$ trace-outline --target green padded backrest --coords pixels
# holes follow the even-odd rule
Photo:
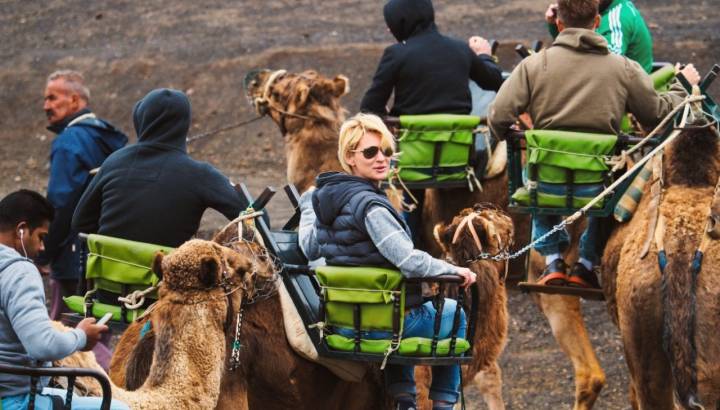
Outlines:
[[[87,239],[88,253],[86,268],[86,278],[96,280],[96,285],[104,288],[103,283],[112,282],[129,285],[155,286],[159,280],[152,270],[152,265],[156,252],[161,251],[166,254],[172,253],[174,248],[94,234],[90,234]],[[105,289],[118,293],[113,289]]]
[[[579,132],[547,130],[526,130],[525,135],[527,146],[527,166],[537,165],[539,182],[566,184],[567,175],[566,169],[574,170],[574,182],[582,184],[600,183],[604,181],[604,175],[609,169],[605,161],[606,157],[612,154],[617,141],[617,135],[608,134],[584,133]],[[532,180],[532,171],[527,174]]]
[[[446,168],[459,168],[440,172],[439,180],[465,179],[464,167],[468,165],[473,142],[473,131],[479,124],[480,118],[476,116],[447,114],[430,114],[428,115],[410,115],[400,116],[400,131],[398,137],[398,150],[400,154],[398,164],[401,170],[400,175],[403,180],[414,181],[420,181],[431,178],[427,171],[433,167],[436,150],[436,144],[442,144],[437,165]]]
[[[651,73],[650,76],[653,81],[654,89],[657,91],[666,91],[674,78],[675,78],[675,68],[671,65],[667,65]]]
[[[353,311],[354,305],[359,304],[361,308],[361,327],[365,330],[393,330],[393,303],[396,298],[400,298],[400,313],[404,312],[404,293],[403,276],[399,271],[391,269],[372,267],[353,267],[323,266],[316,268],[316,274],[324,293],[326,317],[327,324],[350,328],[354,328]]]

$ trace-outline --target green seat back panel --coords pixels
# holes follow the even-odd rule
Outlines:
[[[609,169],[605,162],[605,158],[612,154],[617,140],[617,135],[585,133],[565,131],[545,130],[527,130],[525,134],[527,145],[527,165],[533,164],[538,167],[538,181],[552,183],[568,183],[566,169],[574,170],[574,183],[601,183],[604,179],[604,175]],[[528,176],[532,175],[529,171]]]
[[[466,175],[464,168],[468,165],[470,153],[473,148],[473,131],[479,124],[480,118],[476,116],[447,114],[431,114],[429,115],[409,115],[400,117],[400,132],[398,136],[398,142],[400,177],[404,180],[414,182],[431,179],[435,153],[437,144],[441,144],[439,154],[437,180],[441,181],[465,179]]]
[[[412,337],[413,338],[402,339],[397,353],[403,356],[410,356],[427,357],[431,356],[431,351],[432,339],[428,338]],[[362,339],[360,343],[360,351],[363,353],[376,354],[380,355],[385,354],[392,341],[383,339],[378,340]],[[355,344],[353,339],[337,334],[327,335],[326,340],[331,349],[350,352],[354,351]],[[436,351],[437,356],[448,356],[450,351],[450,345],[451,339],[439,339]],[[470,344],[466,339],[460,338],[456,338],[455,356],[466,352],[470,349]]]
[[[537,197],[537,206],[544,207],[565,208],[567,205],[567,200],[565,195],[557,195],[540,192],[538,190]],[[531,206],[530,199],[530,193],[525,187],[521,187],[513,194],[512,199],[519,204],[525,206]],[[573,208],[581,208],[591,201],[594,197],[583,197],[573,196]],[[604,201],[600,201],[592,207],[596,209],[602,208]]]
[[[673,65],[668,65],[657,70],[651,73],[650,76],[653,81],[654,89],[657,91],[667,91],[670,85],[675,77],[675,69]]]
[[[325,300],[326,322],[331,325],[354,328],[354,304],[361,304],[361,325],[364,330],[392,330],[393,304],[395,298],[400,297],[400,312],[404,312],[404,295],[403,276],[399,271],[385,268],[369,267],[351,267],[324,266],[316,268],[316,275],[323,289]]]
[[[110,305],[97,302],[93,302],[91,315],[96,318],[102,318],[107,313],[112,313],[112,319],[110,320],[121,322],[121,310],[120,306]],[[84,296],[75,295],[74,296],[64,297],[63,299],[67,307],[73,312],[84,315],[85,311]],[[126,314],[126,321],[129,322],[133,321],[143,313],[145,309],[139,309],[135,310],[128,310]]]
[[[87,279],[96,279],[100,278],[117,283],[132,285],[142,285],[146,287],[158,284],[158,278],[152,271],[152,263],[157,251],[168,254],[174,250],[173,248],[93,234],[88,237],[88,253],[86,275]]]

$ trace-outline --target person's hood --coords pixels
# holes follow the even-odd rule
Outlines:
[[[14,259],[18,257],[23,255],[18,252],[12,247],[7,246],[3,244],[0,244],[0,265],[4,264],[4,262],[10,259]]]
[[[327,172],[319,175],[316,179],[316,185],[317,189],[314,193],[312,199],[313,204],[318,220],[326,225],[331,225],[336,218],[341,212],[342,208],[349,202],[351,198],[360,192],[367,191],[378,193],[384,195],[377,185],[373,184],[370,180],[340,172]]]
[[[189,100],[185,94],[178,90],[162,88],[153,90],[135,104],[133,112],[133,122],[139,143],[156,144],[173,147],[185,151],[187,134],[190,128],[191,116],[191,109]]]
[[[384,16],[386,24],[398,42],[402,42],[413,36],[423,31],[436,28],[434,20],[434,10],[431,0],[390,0],[384,7]]]
[[[125,146],[128,141],[128,137],[121,131],[110,123],[95,116],[89,108],[85,108],[72,115],[67,117],[60,122],[47,127],[49,130],[59,134],[69,127],[84,127],[93,128],[95,132],[90,133],[96,144],[100,146],[103,152],[107,155]]]
[[[592,30],[579,28],[566,28],[559,34],[553,43],[554,46],[562,46],[582,52],[598,54],[608,54],[608,44],[604,37]]]

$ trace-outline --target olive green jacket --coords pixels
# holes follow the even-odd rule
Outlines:
[[[622,56],[609,53],[607,41],[593,30],[569,28],[559,34],[552,46],[525,59],[515,68],[508,80],[504,82],[490,110],[489,123],[492,133],[498,138],[502,139],[521,113],[528,112],[536,129],[550,129],[605,133],[620,133],[622,117],[627,112],[631,112],[642,125],[649,127],[654,126],[671,111],[674,105],[679,103],[685,95],[684,89],[678,84],[674,84],[669,93],[659,95],[654,89],[652,80],[638,63]]]

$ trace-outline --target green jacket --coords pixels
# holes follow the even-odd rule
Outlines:
[[[642,16],[631,0],[614,0],[601,14],[601,22],[597,32],[607,40],[609,50],[616,54],[623,55],[639,63],[647,73],[651,73],[653,61],[653,52],[652,37]],[[557,26],[549,23],[548,28],[554,39],[558,34]]]

